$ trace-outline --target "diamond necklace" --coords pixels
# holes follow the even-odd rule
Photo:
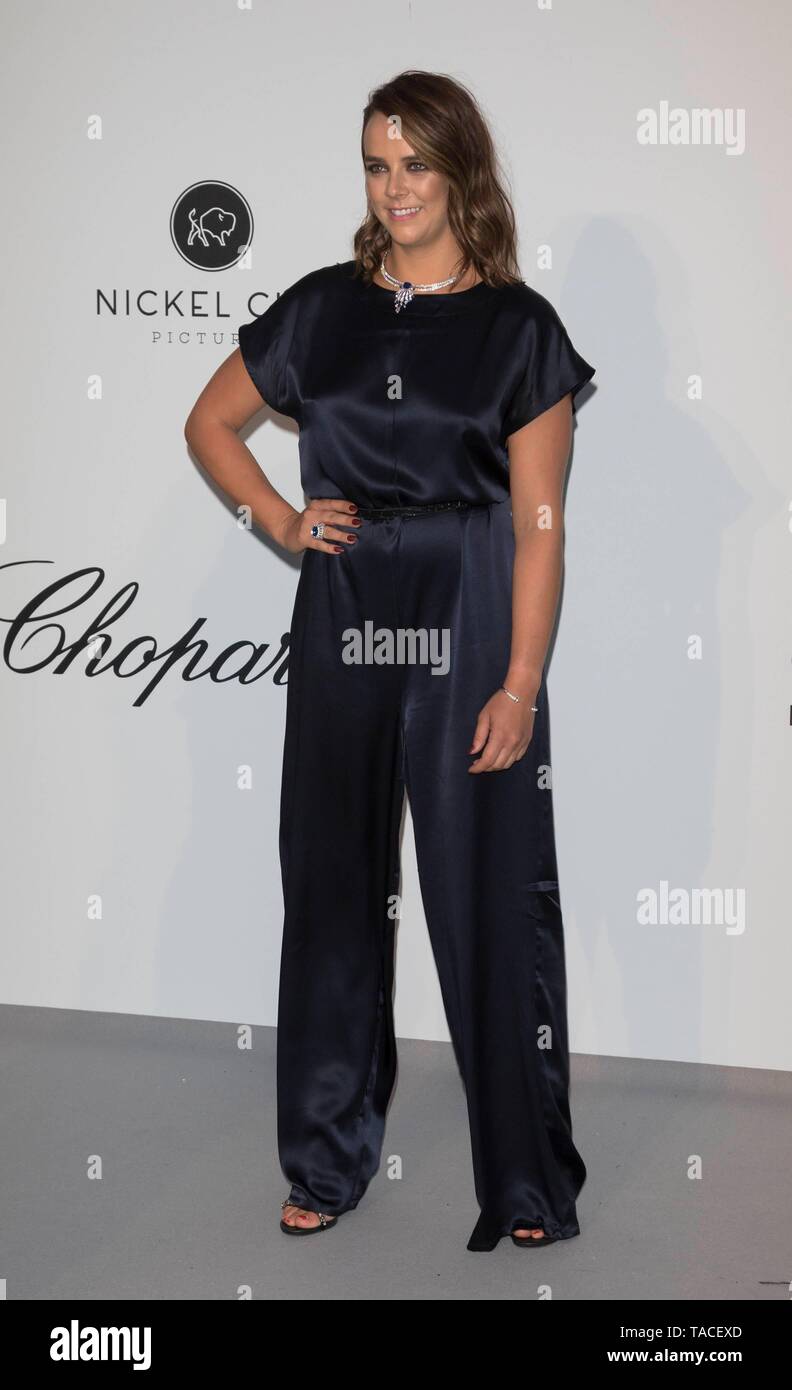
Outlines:
[[[453,284],[458,280],[459,276],[455,275],[447,279],[429,284],[421,284],[415,285],[409,281],[400,281],[389,273],[385,266],[385,257],[383,256],[380,268],[383,278],[396,288],[394,299],[395,313],[399,313],[402,307],[409,305],[416,291],[421,292],[430,292],[445,288]]]

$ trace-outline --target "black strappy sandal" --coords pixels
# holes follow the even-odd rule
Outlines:
[[[315,1213],[319,1219],[319,1224],[314,1226],[302,1227],[288,1223],[282,1218],[280,1222],[280,1228],[285,1233],[298,1236],[311,1235],[331,1228],[337,1224],[338,1217],[320,1213]],[[289,1206],[295,1206],[299,1210],[307,1210],[298,1207],[297,1204],[289,1202],[287,1198],[281,1204],[282,1210]]]

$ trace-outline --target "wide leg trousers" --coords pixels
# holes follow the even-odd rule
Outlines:
[[[480,1215],[466,1248],[489,1251],[515,1227],[540,1227],[559,1240],[579,1234],[575,1203],[587,1170],[573,1142],[570,1113],[564,941],[553,824],[547,691],[543,673],[532,741],[523,759],[504,771],[470,774],[470,748],[479,710],[504,681],[509,659],[514,540],[509,501],[459,511],[363,522],[356,544],[340,555],[304,551],[292,622],[281,806],[280,849],[285,915],[281,958],[277,1048],[278,1141],[281,1166],[291,1184],[288,1201],[336,1216],[357,1206],[379,1164],[396,1063],[393,1006],[394,945],[399,885],[399,831],[405,790],[412,814],[421,893],[447,1018],[466,1098],[474,1180]]]

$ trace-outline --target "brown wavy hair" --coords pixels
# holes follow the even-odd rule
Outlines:
[[[522,282],[517,261],[515,217],[489,128],[473,94],[462,84],[447,75],[408,69],[371,92],[362,116],[361,155],[365,158],[364,139],[366,125],[374,113],[399,117],[402,133],[424,163],[449,179],[448,214],[450,228],[463,253],[456,272],[461,278],[471,265],[488,285],[497,286]],[[355,273],[369,284],[391,244],[391,236],[370,210],[353,237]]]

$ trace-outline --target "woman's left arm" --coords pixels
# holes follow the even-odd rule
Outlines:
[[[539,688],[558,603],[563,565],[563,488],[572,437],[571,394],[567,396],[510,436],[507,442],[515,551],[512,588],[512,636],[509,666],[503,677],[503,685],[520,699],[515,702],[499,689],[481,710],[469,753],[481,753],[468,770],[473,773],[506,769],[525,755],[533,734],[534,714],[531,708]]]

